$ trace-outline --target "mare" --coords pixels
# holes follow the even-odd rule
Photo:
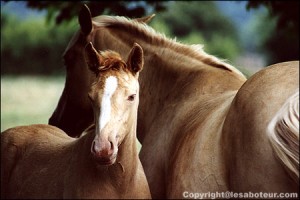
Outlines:
[[[82,130],[92,122],[92,112],[86,94],[92,75],[84,61],[82,50],[88,42],[93,42],[96,48],[101,50],[106,49],[118,50],[123,56],[135,41],[143,47],[145,61],[143,70],[140,75],[141,97],[138,113],[137,138],[143,144],[139,155],[144,168],[153,198],[183,198],[184,192],[220,192],[225,191],[250,192],[298,192],[299,181],[294,182],[275,152],[271,146],[267,132],[267,126],[277,111],[299,86],[299,62],[287,62],[268,67],[256,74],[248,80],[236,68],[217,58],[204,52],[201,45],[185,45],[168,38],[155,31],[141,20],[133,20],[117,16],[99,16],[91,18],[88,7],[84,6],[79,15],[80,29],[76,32],[65,50],[64,57],[67,73],[65,87],[55,111],[49,120],[50,124],[60,127],[73,137],[79,137]]]
[[[112,51],[97,52],[92,45],[88,44],[85,49],[86,59],[90,69],[94,75],[94,81],[86,94],[89,98],[94,111],[95,122],[84,132],[82,137],[77,139],[70,137],[64,132],[56,127],[48,125],[35,125],[14,127],[1,133],[1,198],[56,198],[60,199],[67,198],[98,198],[126,198],[151,198],[149,187],[139,158],[136,142],[136,131],[137,111],[139,100],[139,86],[138,79],[139,73],[143,66],[143,52],[139,44],[134,44],[126,63],[121,59],[120,55]]]

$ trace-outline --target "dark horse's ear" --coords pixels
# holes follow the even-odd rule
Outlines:
[[[135,75],[142,70],[144,62],[143,50],[141,46],[139,44],[135,43],[134,44],[129,54],[127,62],[127,68]]]
[[[86,35],[87,35],[91,32],[93,27],[92,26],[92,19],[90,10],[86,4],[84,4],[80,11],[79,16],[78,18],[82,33]]]
[[[151,15],[139,18],[135,18],[134,20],[139,22],[142,23],[149,23],[152,19],[153,18],[155,17],[155,14],[153,14]]]
[[[91,42],[87,44],[85,48],[85,59],[88,65],[90,70],[96,74],[98,74],[99,70],[99,68],[101,65],[101,56],[93,46]]]

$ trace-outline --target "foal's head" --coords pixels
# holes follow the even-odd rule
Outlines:
[[[94,113],[95,129],[95,135],[91,147],[91,152],[98,163],[105,165],[113,164],[116,160],[118,149],[119,146],[127,135],[131,133],[135,134],[137,115],[137,110],[139,99],[139,89],[138,76],[143,66],[143,50],[138,44],[134,44],[129,54],[127,62],[123,61],[118,53],[111,51],[97,52],[90,42],[85,49],[85,58],[90,70],[92,70],[96,75],[95,81],[91,86],[88,95],[91,101]]]

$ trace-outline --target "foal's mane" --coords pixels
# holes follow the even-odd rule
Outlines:
[[[213,56],[208,54],[203,51],[203,45],[198,44],[196,45],[187,45],[177,42],[176,39],[169,39],[163,34],[157,32],[151,27],[144,23],[138,22],[139,21],[129,19],[125,17],[117,16],[110,16],[102,15],[93,18],[93,24],[99,27],[113,27],[125,31],[132,33],[136,37],[148,42],[153,45],[161,47],[161,46],[169,48],[176,52],[184,55],[189,56],[211,66],[231,71],[244,77],[244,75],[238,70],[232,66]]]

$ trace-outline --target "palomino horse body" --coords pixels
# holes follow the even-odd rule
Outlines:
[[[77,139],[72,138],[58,128],[47,125],[36,125],[16,127],[5,131],[1,134],[1,198],[82,198],[106,198],[147,198],[151,198],[149,187],[142,166],[138,157],[138,152],[136,144],[136,128],[139,85],[137,79],[143,64],[143,51],[137,44],[133,47],[127,63],[121,60],[119,55],[114,52],[102,52],[101,57],[89,43],[86,48],[87,54],[87,63],[94,74],[94,82],[90,88],[89,94],[95,117],[95,124],[88,128],[81,138]]]
[[[277,157],[277,153],[273,151],[271,143],[267,133],[268,125],[278,110],[282,107],[289,97],[294,95],[299,89],[299,62],[287,62],[276,64],[266,68],[253,75],[241,88],[234,99],[224,124],[222,137],[225,147],[224,155],[225,161],[229,170],[228,174],[230,187],[237,191],[263,191],[286,192],[298,191],[299,181],[299,158],[298,160],[297,167],[291,177],[286,172],[286,163],[281,164]],[[295,149],[299,149],[299,129],[296,137],[292,138],[289,146]],[[299,125],[299,111],[289,110],[290,113],[298,112],[298,116],[295,119]],[[286,141],[289,136],[283,134],[281,140]],[[299,151],[297,150],[292,156],[299,157]],[[286,127],[281,128],[288,129],[290,125],[286,123]],[[292,170],[287,169],[288,173]],[[299,95],[297,100],[299,103]]]
[[[125,55],[129,48],[134,42],[138,42],[143,48],[145,57],[144,69],[140,76],[141,88],[141,99],[138,114],[138,129],[137,136],[142,145],[140,156],[150,187],[152,198],[183,198],[183,192],[208,192],[233,190],[241,191],[247,188],[256,192],[260,185],[255,184],[261,182],[268,186],[262,187],[267,192],[281,192],[294,190],[295,183],[289,181],[290,177],[286,175],[277,158],[272,154],[271,147],[266,139],[259,141],[261,146],[267,146],[269,151],[264,154],[257,153],[265,149],[258,148],[256,153],[264,156],[256,157],[248,151],[243,152],[243,148],[239,149],[240,154],[235,154],[233,144],[238,137],[244,137],[243,133],[248,131],[238,124],[231,129],[229,124],[241,123],[246,118],[234,118],[234,108],[238,112],[242,112],[249,117],[252,113],[248,110],[242,110],[236,105],[243,102],[247,105],[246,99],[235,98],[237,92],[246,81],[245,77],[235,68],[206,53],[197,45],[184,45],[157,33],[146,25],[137,21],[119,17],[100,16],[91,19],[88,8],[84,8],[79,16],[81,30],[74,35],[65,52],[64,57],[67,68],[66,84],[58,106],[48,122],[65,130],[72,136],[79,136],[79,130],[91,123],[90,116],[90,108],[84,95],[91,76],[83,62],[82,50],[85,44],[92,41],[99,50],[111,49],[116,50]],[[250,168],[240,163],[239,159],[244,156],[248,158],[251,154],[249,162],[273,162],[269,167],[277,166],[268,173],[263,173],[260,168],[251,168],[246,180],[240,170],[246,170]],[[291,68],[276,69],[279,74],[286,73],[281,70],[292,70],[293,77],[289,86],[291,90],[298,87],[298,61],[286,64]],[[257,120],[248,122],[252,125],[260,127],[259,132],[251,133],[254,137],[265,134],[266,125]],[[271,99],[269,105],[274,111],[279,108],[282,99],[286,98],[291,94],[287,92],[281,96],[281,100]],[[268,176],[269,183],[251,178],[251,174],[256,172],[263,175],[257,178],[264,179]],[[265,74],[261,79],[273,82],[279,81],[285,87],[285,79],[275,80]],[[75,80],[80,83],[76,90],[70,86]],[[76,130],[71,130],[70,121],[78,125]],[[243,143],[245,149],[253,143]],[[274,112],[269,115],[264,121],[269,120]],[[71,112],[75,106],[77,113]],[[238,103],[231,104],[234,98]],[[237,169],[236,175],[233,171],[240,167],[243,169]],[[77,74],[85,74],[82,78]],[[259,90],[261,86],[253,86]],[[263,110],[261,106],[255,109]],[[267,84],[262,80],[260,84]],[[280,176],[277,182],[278,172]]]

